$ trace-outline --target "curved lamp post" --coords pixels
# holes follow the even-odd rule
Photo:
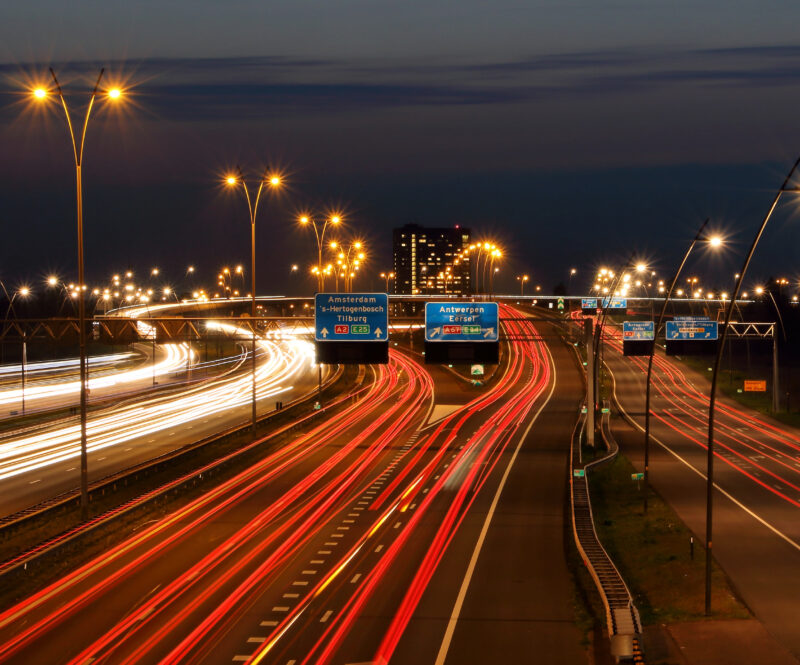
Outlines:
[[[76,134],[66,100],[54,70],[50,69],[56,92],[65,115],[67,126],[72,144],[76,176],[78,280],[78,308],[79,330],[80,370],[80,454],[81,515],[84,520],[88,517],[88,471],[87,448],[87,382],[85,285],[84,272],[83,226],[82,171],[86,133],[90,117],[104,72],[104,67],[100,72],[90,96],[80,134]],[[50,90],[40,87],[32,91],[34,99],[41,102],[46,101],[51,94]],[[122,91],[118,88],[111,88],[105,91],[106,98],[112,101],[118,101],[122,96]]]
[[[252,395],[251,414],[253,431],[255,432],[257,420],[256,355],[256,294],[255,271],[256,266],[255,253],[255,226],[259,203],[264,186],[268,185],[274,188],[281,185],[281,180],[279,176],[265,173],[260,180],[254,200],[251,200],[250,193],[242,172],[241,168],[237,167],[237,174],[227,176],[225,182],[230,188],[240,184],[248,206],[251,230],[251,328],[252,332],[251,343],[251,363]]]
[[[643,509],[646,514],[648,507],[649,455],[650,433],[650,405],[652,369],[655,352],[655,344],[663,324],[667,307],[685,264],[698,241],[707,241],[711,247],[719,247],[722,243],[720,236],[703,236],[704,232],[710,218],[706,218],[690,244],[669,286],[660,311],[658,320],[655,326],[653,344],[648,359],[648,364],[646,380],[645,407],[644,454],[644,488]]]
[[[735,303],[739,295],[746,273],[755,250],[772,215],[782,195],[788,191],[799,192],[800,188],[789,188],[788,186],[800,163],[800,157],[795,162],[776,194],[761,224],[758,229],[743,263],[730,300],[726,310],[712,372],[709,407],[707,448],[706,527],[705,598],[705,615],[711,615],[711,562],[713,525],[714,449],[714,425],[716,388],[719,368],[726,338]]]
[[[322,258],[325,232],[329,224],[334,225],[341,223],[341,218],[337,215],[332,216],[330,219],[326,219],[318,228],[318,222],[304,215],[299,220],[300,224],[306,226],[310,224],[314,230],[317,244],[318,254],[317,272],[316,273],[318,281],[318,292],[324,291],[324,271]]]

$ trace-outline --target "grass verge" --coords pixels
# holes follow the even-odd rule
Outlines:
[[[690,556],[690,532],[670,506],[655,493],[649,496],[647,516],[643,514],[642,491],[630,477],[636,471],[627,459],[621,456],[593,471],[589,478],[592,504],[598,536],[628,585],[645,625],[704,619],[704,589],[705,553],[699,542],[694,542],[694,557]],[[736,596],[724,572],[714,562],[712,576],[712,603],[715,619],[751,618],[748,609]]]

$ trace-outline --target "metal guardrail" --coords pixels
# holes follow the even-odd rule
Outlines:
[[[630,592],[621,575],[599,540],[595,529],[588,484],[588,474],[591,469],[614,458],[618,452],[618,446],[611,435],[609,423],[609,411],[603,414],[601,429],[608,448],[607,454],[586,464],[581,461],[581,441],[586,423],[586,415],[583,411],[574,430],[571,443],[571,459],[570,490],[573,534],[582,559],[594,581],[605,607],[608,631],[611,642],[611,653],[618,660],[632,660],[637,652],[638,636],[641,632],[641,622]]]
[[[296,420],[241,448],[130,500],[35,546],[10,559],[0,563],[0,577],[20,567],[25,567],[35,559],[65,545],[80,536],[130,511],[180,488],[202,479],[203,475],[268,441],[306,422],[316,419],[355,394],[351,393],[345,397]],[[251,427],[249,420],[212,435],[192,444],[107,476],[92,483],[89,488],[90,498],[116,489],[117,484],[126,484],[129,479],[136,480],[140,475],[156,472],[175,459],[191,453],[204,446]],[[58,495],[36,505],[0,519],[0,532],[6,532],[20,526],[27,521],[64,508],[79,501],[79,490],[73,490]],[[291,408],[313,399],[318,390],[314,390],[287,403],[281,411],[273,411],[259,418],[259,422],[269,419]],[[342,366],[338,366],[336,372],[328,378],[322,389],[327,388],[340,378],[343,372]],[[359,379],[363,381],[363,373],[359,373]]]

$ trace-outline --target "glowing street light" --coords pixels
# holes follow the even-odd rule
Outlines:
[[[249,212],[251,231],[251,325],[252,329],[251,350],[252,400],[252,426],[254,433],[256,429],[257,417],[256,358],[256,284],[255,232],[258,207],[263,189],[266,184],[276,189],[281,183],[280,176],[265,174],[260,178],[254,201],[251,201],[250,193],[241,169],[237,167],[237,175],[227,175],[226,182],[229,187],[234,187],[240,183],[246,200]],[[229,275],[229,269],[225,268],[223,272]],[[236,270],[241,273],[240,266]]]
[[[667,306],[674,291],[680,297],[684,290],[675,288],[682,271],[691,253],[699,241],[704,242],[713,249],[721,248],[723,241],[719,235],[709,236],[703,234],[710,219],[706,218],[702,224],[688,248],[670,284],[663,302],[659,317],[654,329],[654,335],[653,344],[649,352],[646,380],[645,410],[644,447],[644,474],[643,509],[647,513],[648,499],[650,436],[650,403],[652,370],[655,351],[655,342],[661,330],[666,312]],[[690,278],[690,283],[694,283],[692,279],[696,282],[697,278]]]
[[[329,224],[333,225],[337,225],[341,223],[341,219],[339,215],[334,215],[320,224],[306,215],[302,215],[298,220],[301,225],[306,226],[311,225],[314,229],[318,252],[318,261],[317,265],[320,269],[316,273],[318,281],[318,292],[324,291],[324,276],[322,256],[323,250],[325,232]]]
[[[78,275],[79,294],[78,303],[80,363],[80,399],[81,461],[80,465],[81,487],[81,514],[85,520],[88,516],[88,466],[87,443],[87,377],[85,289],[83,239],[83,212],[82,179],[83,154],[88,124],[104,71],[101,69],[89,99],[80,135],[76,136],[68,106],[61,87],[54,70],[49,68],[55,86],[55,90],[65,115],[68,131],[71,138],[76,175]],[[50,92],[41,86],[32,91],[34,99],[41,103],[47,102]],[[116,103],[122,96],[122,91],[115,87],[106,91],[105,97]]]

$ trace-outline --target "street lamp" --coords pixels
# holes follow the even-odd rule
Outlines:
[[[705,587],[705,615],[711,615],[711,555],[713,524],[713,509],[714,433],[715,400],[718,373],[728,329],[735,304],[752,257],[763,233],[782,195],[788,191],[799,192],[800,188],[788,186],[800,163],[800,156],[795,162],[776,194],[753,240],[737,279],[732,295],[725,312],[725,316],[712,372],[709,405],[707,451],[707,485],[706,538]]]
[[[520,284],[521,292],[520,290],[521,297],[524,297],[524,286],[527,281],[529,281],[529,277],[526,273],[525,275],[519,275],[515,278],[520,282]]]
[[[318,291],[321,292],[324,290],[324,270],[322,262],[322,257],[325,232],[329,224],[334,225],[341,223],[341,219],[339,215],[334,215],[322,223],[320,229],[316,220],[314,220],[303,214],[299,219],[299,223],[304,226],[311,224],[314,230],[317,244],[318,254],[318,269],[315,273],[318,280]]]
[[[87,442],[87,374],[86,341],[85,283],[84,271],[82,170],[85,139],[89,120],[105,69],[101,69],[89,99],[81,131],[77,137],[74,130],[69,109],[61,87],[54,71],[51,67],[50,72],[55,86],[55,90],[65,115],[68,130],[72,144],[76,176],[77,232],[79,343],[80,355],[80,453],[81,515],[84,520],[88,517],[88,465]],[[40,102],[45,102],[51,94],[50,90],[40,87],[32,91],[34,99]],[[123,92],[118,88],[112,88],[105,91],[105,97],[114,102],[120,101]]]
[[[257,415],[256,402],[257,398],[256,377],[256,292],[255,271],[256,267],[255,248],[255,229],[258,207],[263,189],[266,184],[276,189],[282,183],[279,176],[266,173],[260,179],[254,201],[251,201],[249,190],[241,169],[237,166],[237,174],[226,176],[226,183],[230,188],[240,184],[247,203],[251,228],[251,329],[252,333],[251,342],[251,355],[252,403],[251,407],[252,415],[252,430],[256,431]],[[229,274],[229,268],[224,268],[225,274]]]
[[[659,317],[654,329],[653,343],[649,354],[646,381],[645,406],[644,455],[644,483],[643,504],[644,512],[647,512],[648,504],[649,470],[650,420],[650,409],[651,381],[653,362],[655,351],[655,344],[663,324],[668,304],[683,269],[690,255],[698,241],[703,241],[713,248],[719,248],[722,244],[722,238],[716,235],[712,236],[703,235],[710,218],[706,218],[690,244],[669,286],[660,311]],[[681,295],[682,291],[678,289],[677,295]]]
[[[577,272],[577,268],[571,268],[569,273],[567,290],[567,294],[570,295],[571,293],[571,281],[573,277]]]
[[[387,294],[389,290],[389,280],[394,280],[395,276],[395,272],[390,272],[386,273],[381,271],[380,277],[385,280],[385,287]]]

